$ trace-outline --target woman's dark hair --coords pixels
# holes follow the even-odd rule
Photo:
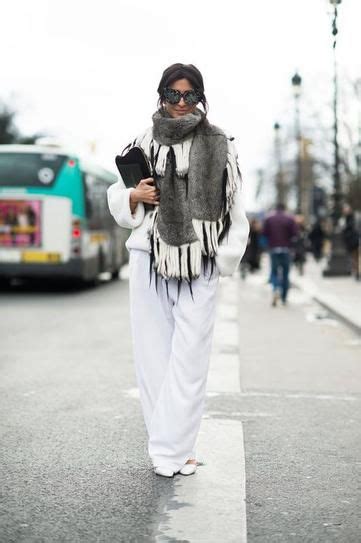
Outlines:
[[[159,95],[158,106],[161,106],[164,102],[163,94],[165,88],[169,86],[177,80],[185,78],[190,82],[194,89],[200,93],[201,97],[200,101],[206,114],[208,111],[208,105],[204,91],[204,84],[201,72],[192,64],[175,63],[165,69],[160,80],[157,91]]]

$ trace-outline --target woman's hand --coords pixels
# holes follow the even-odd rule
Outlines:
[[[154,178],[150,177],[141,180],[136,187],[130,193],[130,208],[133,215],[135,211],[138,203],[138,202],[142,202],[155,205],[159,205],[159,190],[155,186]]]

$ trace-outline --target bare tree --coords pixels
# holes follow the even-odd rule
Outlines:
[[[35,143],[36,139],[44,134],[37,133],[29,136],[22,135],[17,127],[16,123],[16,119],[18,112],[0,100],[0,144],[15,144],[13,143],[31,144]]]

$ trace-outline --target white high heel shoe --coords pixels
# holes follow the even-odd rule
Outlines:
[[[173,470],[165,468],[160,467],[156,467],[155,466],[154,471],[157,475],[160,475],[166,477],[173,477],[174,475],[174,474]]]
[[[180,469],[179,473],[180,473],[183,475],[190,475],[195,473],[197,469],[197,464],[191,463],[187,463]]]

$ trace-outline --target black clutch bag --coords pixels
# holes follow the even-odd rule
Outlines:
[[[127,188],[134,187],[138,184],[141,179],[152,177],[150,166],[147,158],[143,150],[139,147],[132,147],[129,151],[124,154],[116,156],[115,161],[120,174]]]

